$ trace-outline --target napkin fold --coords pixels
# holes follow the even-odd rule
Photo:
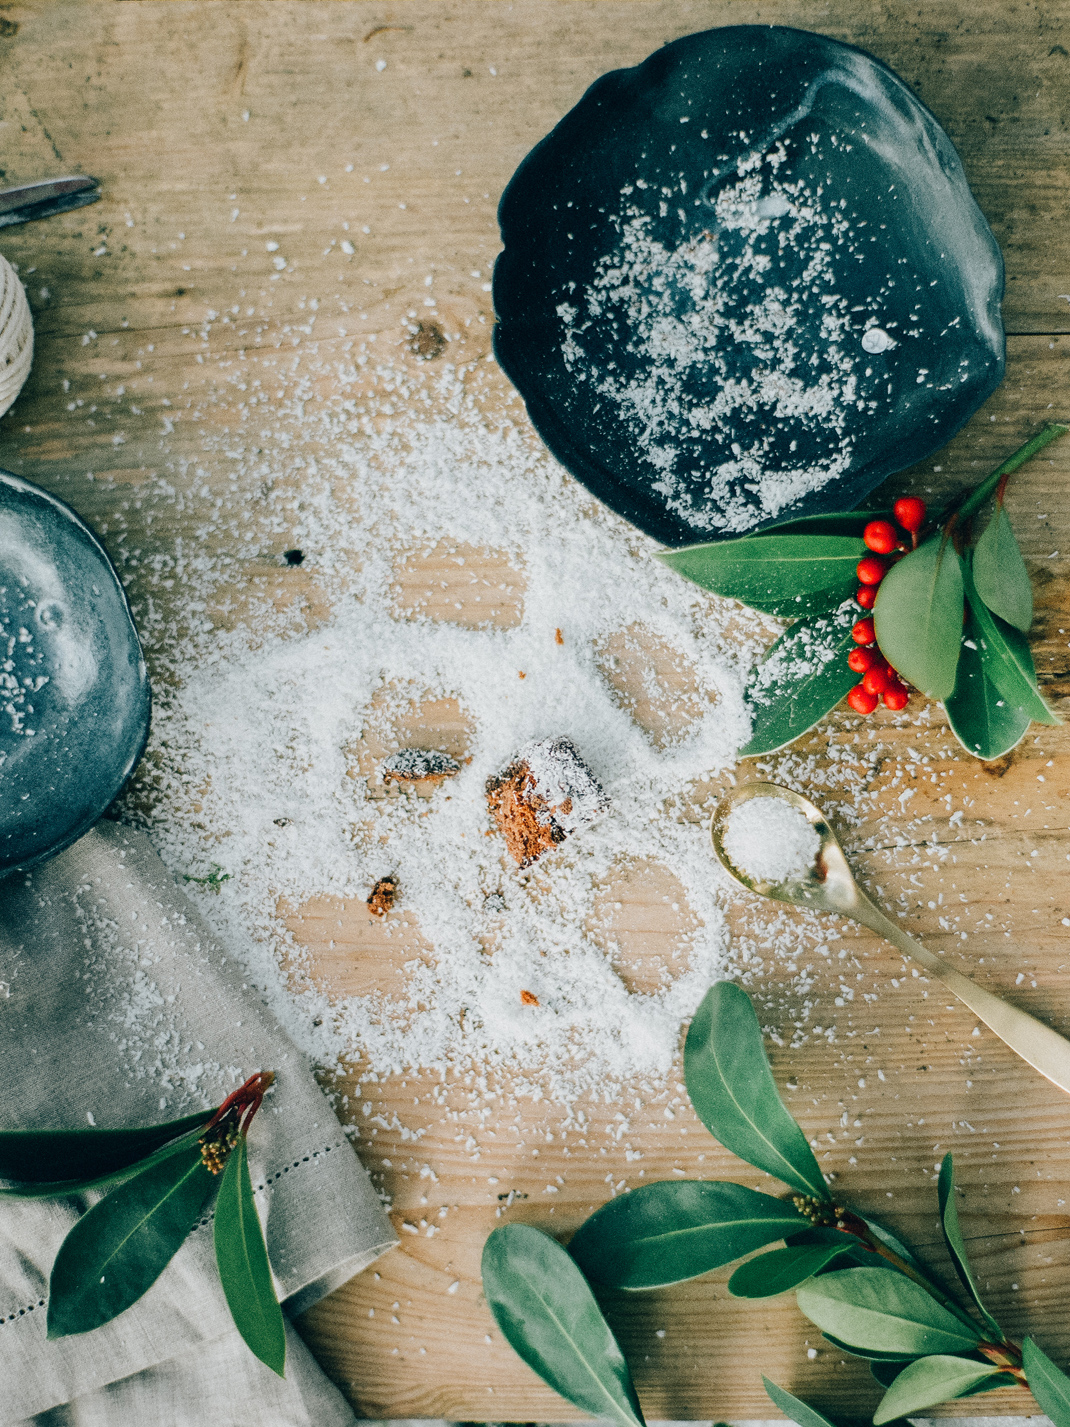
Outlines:
[[[48,864],[0,883],[0,1128],[62,1128],[92,1123],[110,1127],[157,1123],[215,1104],[256,1070],[274,1070],[278,1078],[249,1131],[249,1166],[279,1296],[289,1317],[305,1309],[396,1243],[392,1228],[344,1133],[298,1050],[214,938],[141,832],[104,822]],[[99,1194],[55,1200],[0,1201],[0,1427],[89,1427],[212,1426],[329,1427],[354,1422],[353,1414],[289,1325],[286,1381],[256,1361],[233,1327],[215,1266],[209,1215],[196,1227],[154,1286],[130,1310],[90,1333],[48,1341],[45,1322],[50,1268],[67,1230]]]

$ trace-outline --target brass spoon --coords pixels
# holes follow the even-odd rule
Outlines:
[[[772,899],[818,911],[831,911],[865,925],[919,963],[930,974],[943,982],[970,1010],[1023,1059],[1061,1089],[1070,1093],[1070,1043],[1049,1027],[968,979],[912,938],[874,904],[856,882],[838,840],[818,806],[786,787],[767,782],[748,782],[729,791],[718,804],[711,823],[711,835],[717,859],[732,878],[747,889]],[[755,797],[776,797],[803,812],[816,831],[822,844],[813,865],[804,875],[776,883],[751,877],[733,864],[723,848],[722,837],[728,816],[734,808]]]

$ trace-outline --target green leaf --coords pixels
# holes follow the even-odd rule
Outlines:
[[[1018,1380],[1011,1372],[1001,1371],[996,1375],[981,1381],[961,1394],[962,1397],[974,1396],[989,1391],[1020,1385]]]
[[[1024,633],[1028,633],[1033,617],[1033,596],[1031,582],[1019,547],[1004,507],[1001,503],[974,548],[972,563],[974,581],[979,595],[989,609],[1009,624]]]
[[[0,1184],[0,1198],[36,1199],[61,1197],[80,1194],[89,1189],[111,1187],[152,1166],[182,1147],[195,1144],[203,1132],[203,1122],[177,1140],[172,1141],[143,1158],[131,1164],[88,1180],[67,1180],[51,1182]]]
[[[877,1268],[853,1268],[821,1275],[801,1286],[797,1292],[798,1307],[824,1332],[830,1333],[850,1345],[908,1357],[926,1354],[974,1351],[980,1339],[980,1332],[972,1329],[906,1276]]]
[[[741,1265],[733,1274],[727,1286],[731,1295],[744,1298],[762,1298],[775,1296],[797,1287],[832,1262],[850,1250],[850,1244],[781,1248],[758,1256]]]
[[[885,1394],[873,1417],[874,1427],[879,1427],[895,1419],[919,1412],[925,1408],[962,1396],[994,1376],[1004,1376],[996,1366],[949,1355],[925,1356],[909,1364],[897,1375]]]
[[[865,1216],[860,1216],[875,1237],[888,1248],[921,1279],[929,1281],[928,1272],[906,1244],[881,1223]],[[959,1317],[972,1334],[975,1330],[975,1324],[969,1313],[957,1305],[953,1298],[948,1297],[938,1283],[930,1283],[930,1292],[954,1315]],[[878,1265],[898,1272],[902,1271],[882,1256],[877,1259]]]
[[[1029,1388],[1038,1405],[1057,1427],[1070,1427],[1070,1379],[1043,1352],[1029,1336],[1022,1343],[1023,1363]]]
[[[860,1216],[876,1238],[918,1273],[924,1276],[925,1270],[908,1246],[891,1231],[880,1222],[864,1216]],[[887,1260],[881,1260],[885,1267],[894,1268]]]
[[[589,1281],[625,1289],[642,1289],[674,1283],[696,1277],[783,1238],[806,1223],[792,1204],[734,1183],[681,1180],[646,1185],[611,1200],[583,1223],[569,1244],[569,1252]]]
[[[847,655],[856,647],[850,631],[863,612],[851,599],[829,616],[811,616],[795,622],[774,644],[751,673],[745,693],[752,719],[751,738],[740,751],[742,758],[777,751],[804,734],[843,699],[860,677],[847,667]]]
[[[858,1239],[831,1228],[819,1227],[808,1229],[800,1233],[786,1236],[785,1242],[788,1247],[811,1247],[816,1246],[837,1247],[841,1255],[849,1257],[855,1262],[864,1266],[879,1266],[892,1267]]]
[[[49,1338],[88,1331],[109,1321],[137,1301],[156,1280],[194,1226],[216,1181],[201,1161],[199,1146],[180,1145],[173,1152],[119,1185],[78,1220],[62,1243],[51,1273],[47,1321]]]
[[[797,518],[765,527],[759,534],[763,536],[794,534],[830,534],[861,537],[866,526],[873,520],[894,520],[891,508],[837,512]]]
[[[895,1380],[908,1364],[909,1360],[898,1359],[894,1361],[885,1359],[873,1359],[869,1364],[871,1376],[883,1387],[887,1389],[891,1387]]]
[[[964,638],[953,695],[945,701],[945,710],[953,733],[969,754],[985,760],[1001,757],[1020,742],[1030,726],[1030,716],[1007,701],[989,677],[981,647],[983,635],[972,610],[968,607]]]
[[[584,1277],[566,1250],[545,1234],[527,1225],[511,1224],[495,1230],[485,1242],[482,1259],[483,1288],[489,1306],[505,1338],[524,1361],[571,1404],[591,1415],[635,1427],[644,1421],[627,1363]]]
[[[881,582],[873,612],[878,645],[889,662],[907,680],[933,699],[945,700],[953,693],[961,640],[963,612],[963,585],[962,562],[951,542],[938,532],[892,567]]]
[[[870,1373],[885,1389],[890,1387],[908,1364],[902,1360],[896,1361],[877,1360],[870,1362]],[[1017,1380],[1010,1374],[997,1370],[992,1376],[984,1378],[958,1395],[962,1397],[970,1397],[984,1392],[1016,1385]]]
[[[870,1360],[870,1371],[875,1380],[885,1388],[889,1389],[908,1364],[902,1360],[893,1361],[887,1360]],[[1015,1385],[1016,1379],[1010,1374],[997,1370],[992,1376],[984,1378],[961,1393],[960,1397],[972,1396],[983,1392]]]
[[[872,1364],[889,1364],[898,1371],[906,1362],[912,1360],[901,1352],[884,1352],[878,1349],[862,1349],[846,1343],[829,1333],[823,1333],[823,1337],[836,1348],[848,1354],[868,1361]],[[884,1386],[889,1385],[882,1378],[878,1377]]]
[[[949,1153],[943,1157],[938,1180],[938,1195],[943,1233],[948,1250],[962,1283],[972,1297],[994,1342],[1003,1342],[1003,1331],[982,1302],[969,1262],[966,1248],[959,1224],[953,1179],[953,1156]]]
[[[1034,665],[1027,640],[1021,633],[995,616],[979,597],[969,568],[964,566],[966,594],[970,612],[975,618],[979,631],[979,641],[982,663],[986,674],[1009,704],[1036,721],[1053,725],[1061,724],[1061,719],[1049,709],[1038,690]]]
[[[789,1392],[763,1376],[762,1380],[767,1394],[776,1407],[787,1417],[797,1423],[799,1427],[834,1427],[833,1423],[821,1413],[811,1407]]]
[[[830,1194],[805,1136],[779,1098],[764,1049],[760,1027],[748,995],[731,981],[720,981],[710,989],[697,1010],[687,1034],[684,1051],[684,1071],[687,1088],[697,1114],[714,1136],[733,1154],[804,1193],[827,1202]]]
[[[284,1376],[286,1344],[283,1316],[275,1292],[267,1249],[255,1204],[248,1166],[246,1135],[241,1133],[227,1160],[215,1206],[214,1245],[221,1282],[235,1325],[251,1351],[280,1377]]]
[[[868,552],[860,535],[774,533],[660,551],[657,557],[675,571],[711,592],[740,601],[759,611],[788,618],[835,610],[858,586],[855,566]]]
[[[16,1193],[24,1186],[47,1184],[51,1193],[73,1193],[117,1172],[126,1170],[169,1142],[195,1128],[203,1128],[215,1112],[210,1109],[157,1125],[123,1129],[85,1128],[49,1131],[15,1130],[0,1131],[0,1179],[16,1182],[14,1189],[0,1189],[0,1193]],[[71,1181],[71,1187],[64,1191],[52,1189],[52,1184]]]

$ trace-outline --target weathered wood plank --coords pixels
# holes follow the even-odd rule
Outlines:
[[[249,546],[240,523],[204,522],[202,501],[256,499],[258,475],[232,476],[228,441],[246,442],[259,425],[285,436],[291,359],[314,352],[319,367],[307,407],[362,387],[348,365],[354,346],[375,333],[378,353],[418,376],[444,361],[474,362],[487,404],[504,408],[510,392],[489,362],[489,272],[497,246],[495,201],[518,160],[604,69],[636,62],[667,39],[717,23],[787,22],[853,41],[894,65],[947,125],[1007,258],[1008,382],[941,456],[893,484],[933,492],[972,482],[1047,418],[1069,412],[1070,244],[1065,218],[1070,65],[1067,0],[1029,5],[827,1],[524,0],[513,7],[467,0],[325,3],[126,0],[126,4],[15,4],[3,9],[0,126],[7,182],[83,167],[103,179],[104,201],[76,214],[0,234],[0,249],[20,264],[35,311],[38,355],[26,393],[0,425],[7,464],[64,496],[99,527],[130,584],[152,658],[156,623],[184,617],[181,575],[168,590],[152,572],[182,544],[234,560],[234,585],[202,616],[225,628],[268,600],[306,628],[331,616],[313,570],[281,564],[292,537],[280,528]],[[804,998],[836,1024],[836,1036],[773,1051],[778,1083],[853,1198],[939,1252],[933,1212],[935,1162],[953,1148],[966,1194],[961,1212],[993,1301],[1018,1331],[1036,1330],[1057,1358],[1070,1355],[1065,1305],[1070,1276],[1070,1106],[868,934],[788,964],[764,953],[744,901],[731,908],[740,967],[786,1044]],[[406,1224],[401,1248],[306,1316],[309,1341],[367,1415],[569,1419],[575,1413],[520,1365],[493,1329],[479,1293],[478,1254],[500,1212],[567,1233],[615,1188],[681,1172],[758,1182],[713,1143],[684,1107],[665,1118],[667,1092],[589,1108],[589,1132],[563,1136],[550,1106],[507,1105],[495,1088],[450,1084],[435,1100],[428,1080],[410,1077],[364,1087],[361,1152]],[[949,755],[936,711],[929,726],[881,734],[890,751],[868,776],[887,806],[910,791],[958,862],[888,868],[877,854],[859,860],[889,897],[911,890],[910,927],[972,974],[1068,1029],[1070,740],[1064,730],[1039,730],[1002,770]],[[721,1273],[692,1286],[611,1305],[652,1416],[767,1416],[757,1369],[832,1410],[860,1414],[877,1396],[864,1371],[817,1341],[788,1300],[761,1305],[731,1302]],[[1009,504],[1038,581],[1037,663],[1053,697],[1069,696],[1070,441],[1014,478]],[[433,954],[415,926],[389,940],[364,913],[317,902],[278,910],[336,995],[382,979],[384,958]],[[687,924],[664,870],[642,868],[611,897],[622,909],[612,929],[639,987]],[[433,554],[397,565],[398,606],[479,619],[473,591]],[[817,782],[835,758],[862,759],[867,733],[840,716],[806,744],[818,756]],[[463,756],[465,729],[457,708],[413,708],[413,726],[434,727]],[[497,619],[516,619],[524,580],[474,558],[468,565],[505,586]],[[385,745],[369,735],[350,752],[354,776],[371,777]],[[964,785],[974,799],[971,823],[949,825],[942,796]],[[671,716],[634,689],[635,715],[657,738]],[[718,789],[682,794],[678,816],[704,815]],[[1023,1411],[1014,1393],[986,1397],[987,1412]],[[473,1089],[492,1111],[480,1129],[471,1113]],[[265,400],[251,415],[244,402],[258,380]]]

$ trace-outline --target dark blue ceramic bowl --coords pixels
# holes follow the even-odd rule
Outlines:
[[[0,873],[31,866],[61,850],[85,833],[114,799],[144,751],[150,723],[150,691],[142,652],[122,585],[102,546],[90,529],[66,504],[15,475],[0,471]]]
[[[533,422],[556,457],[601,500],[661,542],[672,545],[737,536],[786,519],[853,507],[883,479],[939,449],[999,384],[1004,370],[1002,255],[967,186],[956,151],[935,118],[888,67],[856,48],[807,32],[778,27],[742,26],[707,31],[668,44],[636,68],[606,74],[523,162],[503,194],[499,215],[504,248],[494,271],[495,355],[524,398]]]

